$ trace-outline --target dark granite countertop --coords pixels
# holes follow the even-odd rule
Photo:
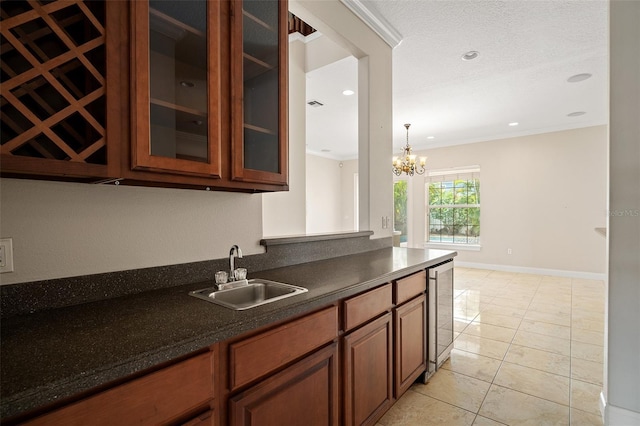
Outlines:
[[[1,418],[7,418],[96,387],[271,323],[313,310],[451,258],[457,253],[451,251],[387,248],[368,252],[252,273],[247,278],[263,278],[306,287],[307,293],[244,311],[235,311],[189,296],[189,291],[212,286],[211,282],[202,282],[161,289],[117,298],[2,319],[0,357]]]

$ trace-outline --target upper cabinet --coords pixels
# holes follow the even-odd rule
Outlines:
[[[282,184],[287,184],[287,62],[288,58],[287,51],[288,40],[287,31],[288,10],[286,1],[270,0],[233,0],[231,12],[231,25],[232,133],[232,179],[242,181]]]
[[[2,56],[0,77],[1,107],[1,149],[3,174],[29,174],[45,176],[107,177],[115,171],[107,167],[107,139],[109,119],[106,115],[108,95],[107,59],[112,27],[108,2],[28,1],[4,1],[0,3],[1,14]]]
[[[162,0],[145,0],[110,2],[79,1],[72,3],[63,0],[47,2],[29,0],[20,2],[2,2],[2,176],[68,179],[97,182],[113,180],[125,184],[247,191],[276,191],[288,189],[287,87],[287,0],[188,0],[177,2]]]
[[[203,0],[194,0],[183,2],[170,2],[162,0],[132,1],[132,115],[135,119],[135,125],[132,130],[132,143],[131,158],[132,168],[182,174],[221,177],[220,132],[221,125],[220,108],[221,102],[220,71],[220,3]]]

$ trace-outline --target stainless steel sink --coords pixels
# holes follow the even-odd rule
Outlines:
[[[309,291],[305,288],[288,284],[261,279],[251,279],[231,284],[228,288],[217,290],[217,287],[210,287],[203,289],[190,292],[189,295],[235,310],[244,310],[300,294]]]

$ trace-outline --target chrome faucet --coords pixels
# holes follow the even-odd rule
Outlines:
[[[243,257],[241,249],[237,245],[233,245],[230,250],[229,259],[230,268],[229,281],[235,281],[235,277],[234,270],[235,272],[234,258],[236,255],[239,259]]]

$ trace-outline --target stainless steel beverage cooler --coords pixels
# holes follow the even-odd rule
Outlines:
[[[427,370],[423,376],[424,384],[450,356],[453,345],[454,336],[453,321],[453,301],[454,297],[453,278],[453,261],[451,260],[428,269],[428,280],[427,284],[428,306],[427,324],[428,336],[427,361]]]

